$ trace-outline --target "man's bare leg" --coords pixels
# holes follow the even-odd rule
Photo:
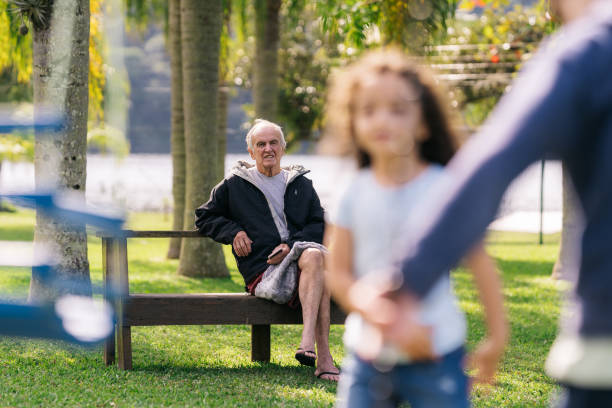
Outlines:
[[[315,373],[317,376],[322,373],[339,373],[339,369],[335,365],[329,347],[330,317],[330,293],[328,289],[324,287],[323,295],[320,302],[319,311],[317,318],[317,323],[315,329],[315,334],[318,358]],[[324,374],[320,376],[323,379],[335,381],[339,380],[339,374]]]
[[[309,248],[302,253],[298,261],[298,266],[301,271],[298,291],[302,309],[303,323],[303,328],[300,348],[306,351],[315,351],[315,335],[318,311],[323,293],[324,282],[323,259],[323,255],[319,250]]]
[[[330,292],[325,288],[324,273],[324,258],[322,253],[315,249],[306,249],[297,262],[301,272],[299,287],[299,293],[302,310],[304,326],[300,346],[303,350],[315,350],[315,340],[318,355],[315,375],[325,372],[335,373],[339,371],[335,366],[329,348],[330,308]],[[339,380],[337,375],[324,374],[321,378],[331,380]]]

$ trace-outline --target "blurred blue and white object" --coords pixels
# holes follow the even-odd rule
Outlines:
[[[55,218],[62,221],[78,225],[88,225],[111,232],[120,230],[125,220],[125,216],[123,212],[119,210],[110,208],[93,208],[84,204],[82,196],[68,193],[57,193],[45,191],[37,191],[28,193],[14,193],[0,192],[0,199],[6,199],[20,206],[31,208],[44,212],[47,216]]]
[[[11,133],[17,131],[21,131],[34,130],[42,132],[60,132],[65,121],[64,116],[57,109],[50,107],[38,107],[35,115],[31,105],[5,105],[0,107],[0,133]]]
[[[87,297],[67,295],[59,299],[55,304],[55,312],[62,322],[62,326],[68,335],[72,336],[78,341],[84,343],[94,343],[99,342],[107,338],[112,332],[114,323],[113,314],[113,310],[109,304],[103,300],[97,300]]]
[[[68,341],[84,345],[95,345],[103,341],[111,335],[114,323],[114,317],[112,309],[106,301],[71,295],[66,295],[58,300],[54,306],[42,306],[11,304],[0,304],[0,334],[8,336],[51,339]]]

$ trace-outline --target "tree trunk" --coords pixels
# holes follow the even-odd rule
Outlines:
[[[174,206],[173,219],[173,230],[182,230],[184,226],[185,200],[185,149],[183,103],[183,89],[181,55],[181,25],[180,12],[181,0],[169,0],[169,35],[171,67],[171,150],[173,169],[173,176],[172,185]],[[179,259],[182,238],[171,238],[167,255],[168,259]]]
[[[229,87],[223,85],[219,87],[218,101],[217,144],[217,151],[218,155],[217,164],[217,179],[221,181],[224,177],[225,169],[225,163],[226,147],[227,143],[226,138],[227,120],[227,116],[229,100]]]
[[[49,134],[35,133],[35,181],[37,189],[52,188],[62,192],[72,192],[78,200],[85,202],[86,172],[86,145],[88,102],[89,32],[89,0],[55,0],[51,6],[52,10],[48,28],[33,29],[33,78],[35,119],[46,106],[58,110],[65,115],[66,123],[60,132]],[[91,289],[87,251],[87,238],[84,226],[70,226],[60,220],[47,218],[37,212],[34,243],[46,245],[56,257],[58,277],[67,281],[66,287],[58,288],[47,287],[33,274],[30,286],[29,302],[42,302],[51,300],[64,293],[91,295]]]
[[[231,2],[224,2],[223,21],[220,43],[219,74],[218,106],[217,125],[217,151],[218,155],[217,164],[217,180],[223,180],[225,173],[225,158],[227,147],[227,138],[226,134],[227,126],[227,114],[228,110],[230,89],[228,83],[229,79],[230,53],[230,36],[231,28],[230,24],[231,10]]]
[[[208,200],[211,189],[217,182],[217,149],[217,110],[218,88],[219,51],[222,20],[222,0],[211,0],[203,2],[198,0],[182,0],[181,11],[181,36],[183,87],[183,106],[185,123],[186,182],[184,227],[193,227],[195,208]],[[208,239],[183,239],[181,247],[179,274],[190,276],[229,277],[221,246]]]
[[[552,278],[557,279],[572,280],[576,277],[579,266],[581,242],[581,239],[584,228],[584,216],[577,196],[567,168],[563,164],[562,171],[563,199],[562,230],[559,254],[552,271]]]
[[[255,7],[256,19],[255,24],[256,38],[255,61],[253,76],[253,95],[256,117],[273,121],[277,121],[278,101],[278,57],[279,35],[280,22],[279,21],[279,12],[281,4],[281,0],[255,0]]]

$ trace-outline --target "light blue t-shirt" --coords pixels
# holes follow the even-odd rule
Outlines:
[[[432,164],[414,179],[400,186],[392,187],[383,186],[378,183],[370,169],[361,170],[342,196],[331,220],[333,224],[351,231],[353,242],[353,272],[356,278],[360,278],[370,274],[383,273],[395,259],[393,255],[404,237],[410,233],[411,220],[420,217],[413,210],[418,201],[443,173],[443,167]],[[449,353],[462,345],[465,341],[466,329],[465,318],[459,308],[451,287],[449,276],[445,274],[438,281],[426,297],[422,300],[420,316],[422,323],[433,326],[433,350],[438,355]],[[354,349],[359,342],[366,341],[369,328],[359,315],[353,313],[347,319],[345,326],[345,345],[350,349]],[[410,358],[388,344],[378,358],[381,363],[409,362]],[[421,210],[427,206],[418,206]]]
[[[269,177],[258,171],[256,167],[251,167],[248,172],[256,186],[262,191],[268,202],[274,220],[280,235],[283,242],[289,239],[289,233],[286,219],[284,211],[284,197],[288,179],[289,172],[283,168],[276,176]]]

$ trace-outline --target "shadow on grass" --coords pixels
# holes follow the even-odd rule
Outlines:
[[[201,376],[234,375],[249,376],[288,376],[305,376],[307,373],[310,377],[314,369],[303,366],[288,366],[272,362],[253,362],[252,365],[237,367],[225,367],[218,364],[202,365],[166,365],[166,364],[139,362],[141,363],[134,363],[133,372],[145,372],[171,374],[182,377],[186,377],[194,375]]]
[[[195,378],[213,379],[223,384],[251,384],[251,387],[264,388],[281,387],[307,390],[313,387],[322,388],[335,394],[337,383],[331,381],[319,379],[314,375],[315,368],[303,366],[289,366],[272,362],[256,362],[245,366],[235,367],[226,367],[215,365],[184,366],[178,365],[169,366],[158,364],[134,364],[133,372],[157,376],[162,375],[166,378],[184,381]]]

